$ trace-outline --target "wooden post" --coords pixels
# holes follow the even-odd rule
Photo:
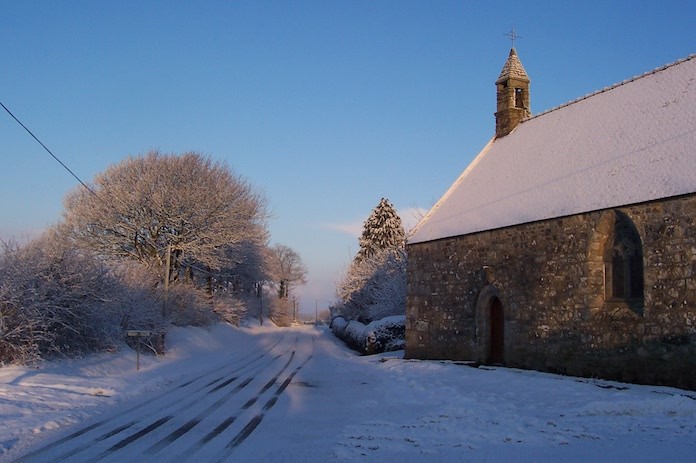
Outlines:
[[[260,311],[259,314],[260,316],[260,325],[263,325],[263,287],[261,283],[259,285]]]
[[[142,338],[151,336],[152,332],[144,330],[129,330],[126,334],[127,337],[134,337],[137,339],[136,354],[136,370],[139,370],[140,358],[140,354]]]
[[[166,314],[168,299],[169,282],[170,278],[171,254],[171,243],[167,246],[165,262],[164,293],[165,291],[162,312],[162,317],[166,319]]]

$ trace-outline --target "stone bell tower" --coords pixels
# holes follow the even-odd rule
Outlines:
[[[502,137],[508,134],[523,120],[531,116],[529,87],[530,89],[530,80],[518,57],[516,51],[513,47],[510,51],[509,56],[496,82],[497,94],[497,110],[495,114],[496,122],[496,138]]]

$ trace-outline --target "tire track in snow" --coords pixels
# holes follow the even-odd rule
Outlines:
[[[93,445],[112,437],[144,421],[145,417],[134,421],[103,434],[60,456],[56,460],[63,460],[91,448]],[[183,404],[179,402],[179,407],[173,410],[168,409],[169,405],[163,409],[169,410],[171,416],[173,416],[200,401],[207,395],[220,388],[219,385],[208,391],[203,391],[208,387],[225,378],[223,376],[215,381],[209,383],[202,388],[197,389],[193,392],[197,394],[190,397],[194,397]],[[159,421],[157,420],[144,428],[149,430],[141,435],[140,431],[135,433],[135,439],[128,441],[129,444],[167,422],[160,423],[153,428],[150,427],[154,425]],[[266,367],[281,356],[276,356],[266,364],[253,367],[251,371]],[[229,384],[239,379],[239,376],[234,376],[224,383]],[[246,386],[253,378],[249,378],[242,383],[242,387]],[[250,364],[248,363],[243,366],[234,371],[237,372]],[[109,421],[115,421],[116,415]],[[103,455],[98,458],[102,458],[107,455]],[[198,393],[204,392],[203,396]],[[55,458],[53,455],[51,461]],[[134,411],[130,408],[129,411]]]
[[[147,454],[152,455],[157,453],[192,429],[202,421],[214,411],[231,399],[231,397],[240,391],[250,383],[253,378],[247,378],[247,379],[224,396],[209,406],[203,411],[194,417],[150,447],[144,452]]]
[[[206,395],[210,394],[220,389],[224,385],[228,385],[235,381],[239,377],[234,377],[210,390],[204,396],[195,398],[173,410],[167,409],[166,411],[169,415],[154,422],[145,428],[120,441],[97,456],[89,459],[89,461],[99,461],[109,457],[114,456],[114,452],[123,449],[129,445],[144,437],[177,416],[182,412],[193,407],[197,403],[204,399]],[[225,396],[210,406],[196,417],[178,428],[149,448],[145,453],[154,454],[161,450],[192,429],[208,415],[218,408],[213,406],[219,402],[223,403],[235,394],[243,389],[254,380],[254,376],[251,375]],[[281,354],[274,357],[264,365],[256,365],[249,373],[261,371],[266,369],[285,354]],[[291,362],[295,354],[294,349],[290,358],[281,371],[284,371]],[[297,337],[294,342],[295,346],[297,345]],[[216,383],[212,382],[209,385]]]
[[[154,403],[166,400],[175,393],[180,393],[182,389],[186,388],[214,375],[220,375],[220,367],[218,366],[165,391],[156,397],[142,401],[127,409],[93,423],[49,444],[32,451],[18,458],[16,462],[26,462],[62,446],[66,446],[82,438],[91,432],[115,422],[120,418],[144,407],[152,408]],[[188,395],[197,394],[214,384],[226,378],[227,375],[237,373],[248,367],[252,366],[263,359],[286,338],[288,334],[283,334],[270,346],[262,346],[233,360],[231,364],[223,364],[224,368],[234,368],[224,376],[218,376],[202,386],[193,389]],[[142,420],[135,420],[117,427],[102,434],[86,443],[59,456],[52,452],[47,461],[53,461],[62,460],[75,455],[89,448],[94,444],[108,439],[132,427]],[[235,376],[227,380],[206,393],[207,394],[218,391],[239,378]],[[238,365],[251,357],[252,358],[241,365]],[[167,407],[157,407],[162,409]]]
[[[279,398],[289,385],[297,374],[312,358],[316,340],[312,337],[312,351],[306,359],[292,371],[276,390],[273,395],[268,399],[263,407],[262,412],[253,416],[249,422],[234,437],[226,446],[222,455],[218,462],[223,462],[227,460],[238,446],[242,444],[255,430],[265,417],[266,412],[270,411],[277,402]]]
[[[178,407],[174,409],[166,408],[162,411],[168,412],[168,416],[156,420],[140,430],[123,439],[96,457],[90,457],[87,461],[98,461],[110,456],[117,451],[144,437],[161,426],[165,424],[182,412],[190,408],[202,400],[208,395],[216,391],[220,390],[222,385],[229,385],[241,378],[242,374],[231,378],[201,395],[197,395],[186,402],[182,403],[178,403]],[[277,355],[265,363],[260,365],[254,365],[246,374],[252,374],[269,366],[283,355]],[[233,393],[236,393],[243,389],[253,380],[253,375],[243,381],[233,389]],[[83,444],[79,451],[88,450],[95,442]],[[222,377],[217,380],[209,383],[205,386],[210,386],[225,378]],[[245,367],[240,367],[234,372],[237,372]],[[140,420],[135,423],[139,423],[145,420]],[[74,455],[77,452],[69,452]],[[59,459],[64,459],[63,455]],[[115,435],[112,431],[111,436]]]
[[[205,445],[225,431],[230,426],[236,421],[237,417],[236,415],[227,418],[202,438],[182,455],[179,456],[184,460],[198,451]],[[240,407],[240,411],[248,409],[256,403],[262,395],[266,392],[277,382],[280,377],[288,368],[295,357],[297,349],[297,345],[299,338],[299,334],[295,340],[295,348],[291,353],[290,357],[280,371],[260,388],[259,392]],[[181,434],[187,432],[195,426],[195,424],[185,431]],[[158,447],[156,451],[161,451],[163,447]],[[174,439],[166,443],[165,446],[174,441]],[[153,454],[150,451],[152,447],[145,453]],[[188,423],[181,427],[184,428]]]

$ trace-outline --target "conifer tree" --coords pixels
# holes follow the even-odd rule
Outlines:
[[[362,235],[359,239],[359,250],[354,260],[337,286],[336,295],[339,299],[331,308],[332,317],[340,316],[349,320],[356,320],[366,323],[388,316],[405,314],[406,297],[406,268],[405,233],[401,220],[391,203],[383,197],[365,222]]]
[[[382,198],[378,204],[364,223],[362,235],[359,240],[359,244],[360,248],[356,256],[356,261],[361,261],[374,256],[382,251],[399,251],[405,247],[405,232],[401,220],[393,206],[387,199]]]

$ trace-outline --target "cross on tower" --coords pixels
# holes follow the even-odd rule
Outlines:
[[[502,34],[508,37],[511,41],[512,45],[512,48],[514,48],[514,41],[519,38],[522,38],[522,36],[520,36],[514,31],[514,27],[512,27],[510,32]]]

